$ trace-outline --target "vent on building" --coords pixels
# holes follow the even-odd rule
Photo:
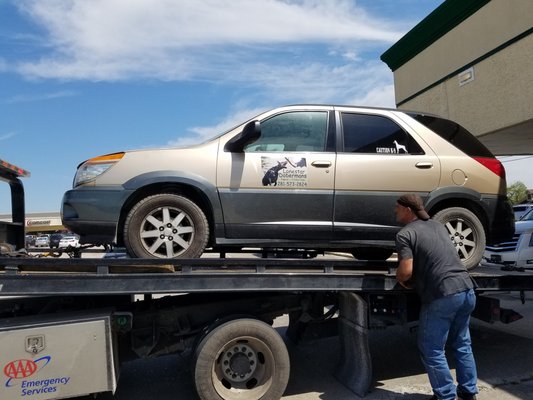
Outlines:
[[[459,86],[462,86],[474,80],[474,69],[475,68],[471,67],[466,70],[459,73],[458,76],[459,82]]]

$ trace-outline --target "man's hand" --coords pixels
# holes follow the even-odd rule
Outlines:
[[[413,287],[413,284],[411,280],[413,271],[413,258],[407,259],[400,259],[398,267],[396,271],[396,278],[399,283],[404,287],[409,289]]]

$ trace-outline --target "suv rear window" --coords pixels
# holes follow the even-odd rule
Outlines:
[[[344,152],[359,153],[400,154],[424,154],[423,150],[413,138],[394,122],[383,116],[352,113],[342,113],[343,137]]]
[[[481,157],[494,158],[494,156],[477,138],[460,125],[452,121],[443,118],[432,116],[413,113],[407,113],[413,118],[427,127],[471,157]]]

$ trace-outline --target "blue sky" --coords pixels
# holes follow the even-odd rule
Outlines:
[[[24,180],[27,212],[59,211],[62,195],[70,187],[77,165],[86,158],[122,150],[183,145],[204,140],[264,110],[289,103],[324,103],[368,105],[394,107],[393,73],[378,59],[381,54],[440,4],[442,0],[108,0],[0,0],[0,157],[31,171],[31,177]],[[520,179],[533,188],[532,178],[518,173],[524,161],[505,162],[509,182]],[[0,213],[10,213],[7,185],[0,185]]]

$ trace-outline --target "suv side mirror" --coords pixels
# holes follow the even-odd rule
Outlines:
[[[243,152],[245,146],[253,142],[258,139],[261,135],[260,121],[249,121],[244,127],[242,131],[227,142],[224,147],[224,151],[231,152],[239,153]]]

